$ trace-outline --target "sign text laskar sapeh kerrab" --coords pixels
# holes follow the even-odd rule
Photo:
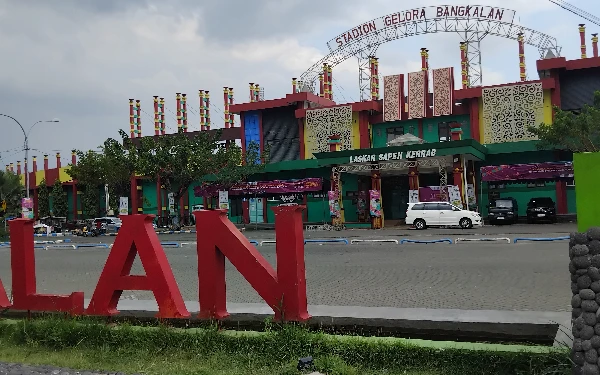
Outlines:
[[[354,156],[350,156],[350,163],[362,163],[382,161],[390,161],[408,159],[424,158],[431,157],[435,157],[437,153],[437,149],[426,149],[422,150],[414,150],[403,152],[392,152],[376,154],[366,154]]]
[[[419,22],[437,19],[465,18],[498,21],[512,24],[516,11],[496,7],[473,5],[454,5],[452,6],[431,6],[396,12],[373,20],[360,25],[348,31],[329,41],[327,44],[331,51],[351,43],[355,40],[376,32],[381,31],[388,27],[393,27],[412,22]]]
[[[69,295],[37,294],[33,232],[33,220],[17,219],[10,221],[12,290],[12,302],[9,298],[0,279],[0,308],[21,311],[66,312],[75,315],[109,316],[118,314],[117,305],[123,290],[139,290],[152,291],[157,301],[159,318],[186,318],[190,317],[163,248],[152,225],[153,215],[134,214],[122,217],[123,224],[117,235],[88,306],[84,307],[84,292],[74,292]],[[226,210],[196,211],[198,272],[200,309],[198,317],[202,319],[223,319],[229,315],[226,308],[225,263],[226,257],[274,311],[276,320],[305,321],[310,318],[307,308],[302,211],[305,207],[298,205],[274,207],[276,226],[276,271],[227,217]],[[137,253],[145,271],[145,275],[131,275],[131,269]]]

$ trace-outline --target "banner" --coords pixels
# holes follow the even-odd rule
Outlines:
[[[448,201],[458,206],[462,206],[462,199],[460,195],[460,191],[458,186],[454,185],[447,185],[448,199],[442,199],[441,194],[440,186],[434,186],[420,187],[419,190],[420,202],[433,202]],[[458,202],[457,204],[453,202]]]
[[[449,185],[448,187],[447,185],[448,191],[449,202],[454,205],[458,207],[462,207],[462,202],[463,200],[460,191],[459,187],[455,185]]]
[[[128,197],[120,197],[119,204],[119,215],[128,215]]]
[[[374,217],[381,217],[381,201],[380,192],[377,190],[369,190],[370,210],[370,215]]]
[[[419,198],[419,190],[409,190],[409,203],[417,203],[420,201]]]
[[[170,215],[175,215],[175,204],[174,193],[168,193],[168,203],[169,211]]]
[[[328,195],[330,214],[331,217],[339,218],[341,214],[340,210],[339,199],[339,192],[335,191],[330,191],[329,190]]]
[[[360,215],[365,215],[367,210],[367,192],[363,190],[362,190],[358,192],[357,207],[357,213]]]
[[[219,202],[219,209],[222,209],[229,210],[229,201],[228,192],[226,191],[220,191],[218,192]]]
[[[299,193],[315,191],[322,191],[322,178],[304,178],[306,179],[288,180],[258,181],[259,182],[247,182],[235,184],[228,189],[230,195],[282,194],[293,193]],[[210,185],[206,186],[195,186],[194,191],[195,197],[201,197],[206,195],[211,196],[216,195],[221,187],[217,185]]]
[[[32,219],[34,218],[33,205],[33,199],[31,198],[22,198],[22,218],[28,219]]]
[[[470,206],[474,206],[477,204],[476,199],[474,185],[472,184],[467,184],[467,191],[468,205]]]
[[[574,178],[573,162],[543,162],[545,163],[527,164],[518,164],[494,166],[489,166],[481,167],[481,171],[482,181],[487,182],[520,181],[518,180],[554,180],[562,178]]]

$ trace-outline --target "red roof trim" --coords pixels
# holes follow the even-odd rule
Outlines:
[[[335,105],[335,102],[321,97],[312,93],[306,92],[301,92],[293,94],[287,94],[284,98],[267,100],[255,102],[235,104],[231,105],[229,109],[230,113],[238,114],[244,112],[289,106],[296,102],[301,102],[308,101],[323,106],[328,106]]]
[[[383,111],[383,100],[378,100],[376,101],[368,101],[349,103],[326,106],[318,108],[304,109],[297,109],[295,112],[296,118],[302,118],[306,117],[306,112],[310,110],[320,109],[325,108],[331,108],[352,105],[352,112],[368,111],[372,111],[382,113]]]
[[[478,98],[482,96],[482,92],[483,88],[502,87],[509,86],[522,85],[520,84],[540,83],[541,81],[543,89],[551,89],[555,88],[555,82],[553,78],[545,78],[541,80],[536,80],[521,82],[517,82],[495,85],[488,86],[482,87],[478,87],[456,90],[454,96],[458,100],[472,98]]]

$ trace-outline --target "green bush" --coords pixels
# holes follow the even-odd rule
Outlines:
[[[86,319],[41,318],[32,320],[0,321],[0,337],[17,345],[39,345],[55,350],[74,348],[100,349],[118,352],[127,351],[142,351],[152,353],[184,352],[190,355],[207,356],[222,353],[229,356],[251,356],[252,360],[266,366],[278,366],[288,369],[284,373],[297,373],[291,365],[300,357],[314,356],[316,369],[331,375],[347,375],[363,373],[357,369],[367,369],[375,371],[417,371],[424,374],[434,373],[455,374],[570,374],[568,350],[549,350],[545,353],[453,349],[439,349],[415,345],[399,340],[333,336],[320,333],[314,333],[295,325],[276,326],[264,333],[251,332],[221,331],[216,327],[185,329],[170,328],[163,325],[158,327],[142,327],[124,324],[111,327],[102,322]]]

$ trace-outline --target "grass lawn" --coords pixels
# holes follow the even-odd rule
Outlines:
[[[526,375],[565,375],[570,373],[568,350],[537,346],[479,344],[333,335],[311,332],[300,326],[292,325],[272,326],[267,332],[222,331],[213,326],[202,328],[180,329],[162,325],[154,327],[124,324],[116,325],[89,319],[66,319],[53,317],[28,320],[0,320],[0,361],[36,365],[49,365],[79,370],[99,370],[109,372],[123,372],[128,374],[211,375],[257,374],[282,375],[301,374],[296,368],[299,357],[314,356],[315,370],[330,375],[351,375],[356,374],[379,375]]]
[[[292,359],[288,362],[275,364],[267,358],[250,355],[230,355],[223,353],[217,353],[210,355],[187,354],[180,351],[165,351],[158,353],[142,350],[123,350],[115,351],[107,348],[87,349],[82,347],[57,350],[53,350],[37,345],[16,345],[0,338],[0,362],[23,363],[33,365],[49,365],[74,369],[122,372],[127,374],[170,375],[240,375],[267,374],[271,375],[284,374],[301,374],[296,369],[297,359]],[[433,375],[444,374],[441,372],[435,372],[395,370],[375,370],[353,367],[348,365],[339,357],[330,356],[316,360],[316,370],[327,371],[327,375],[365,374],[370,375]]]

